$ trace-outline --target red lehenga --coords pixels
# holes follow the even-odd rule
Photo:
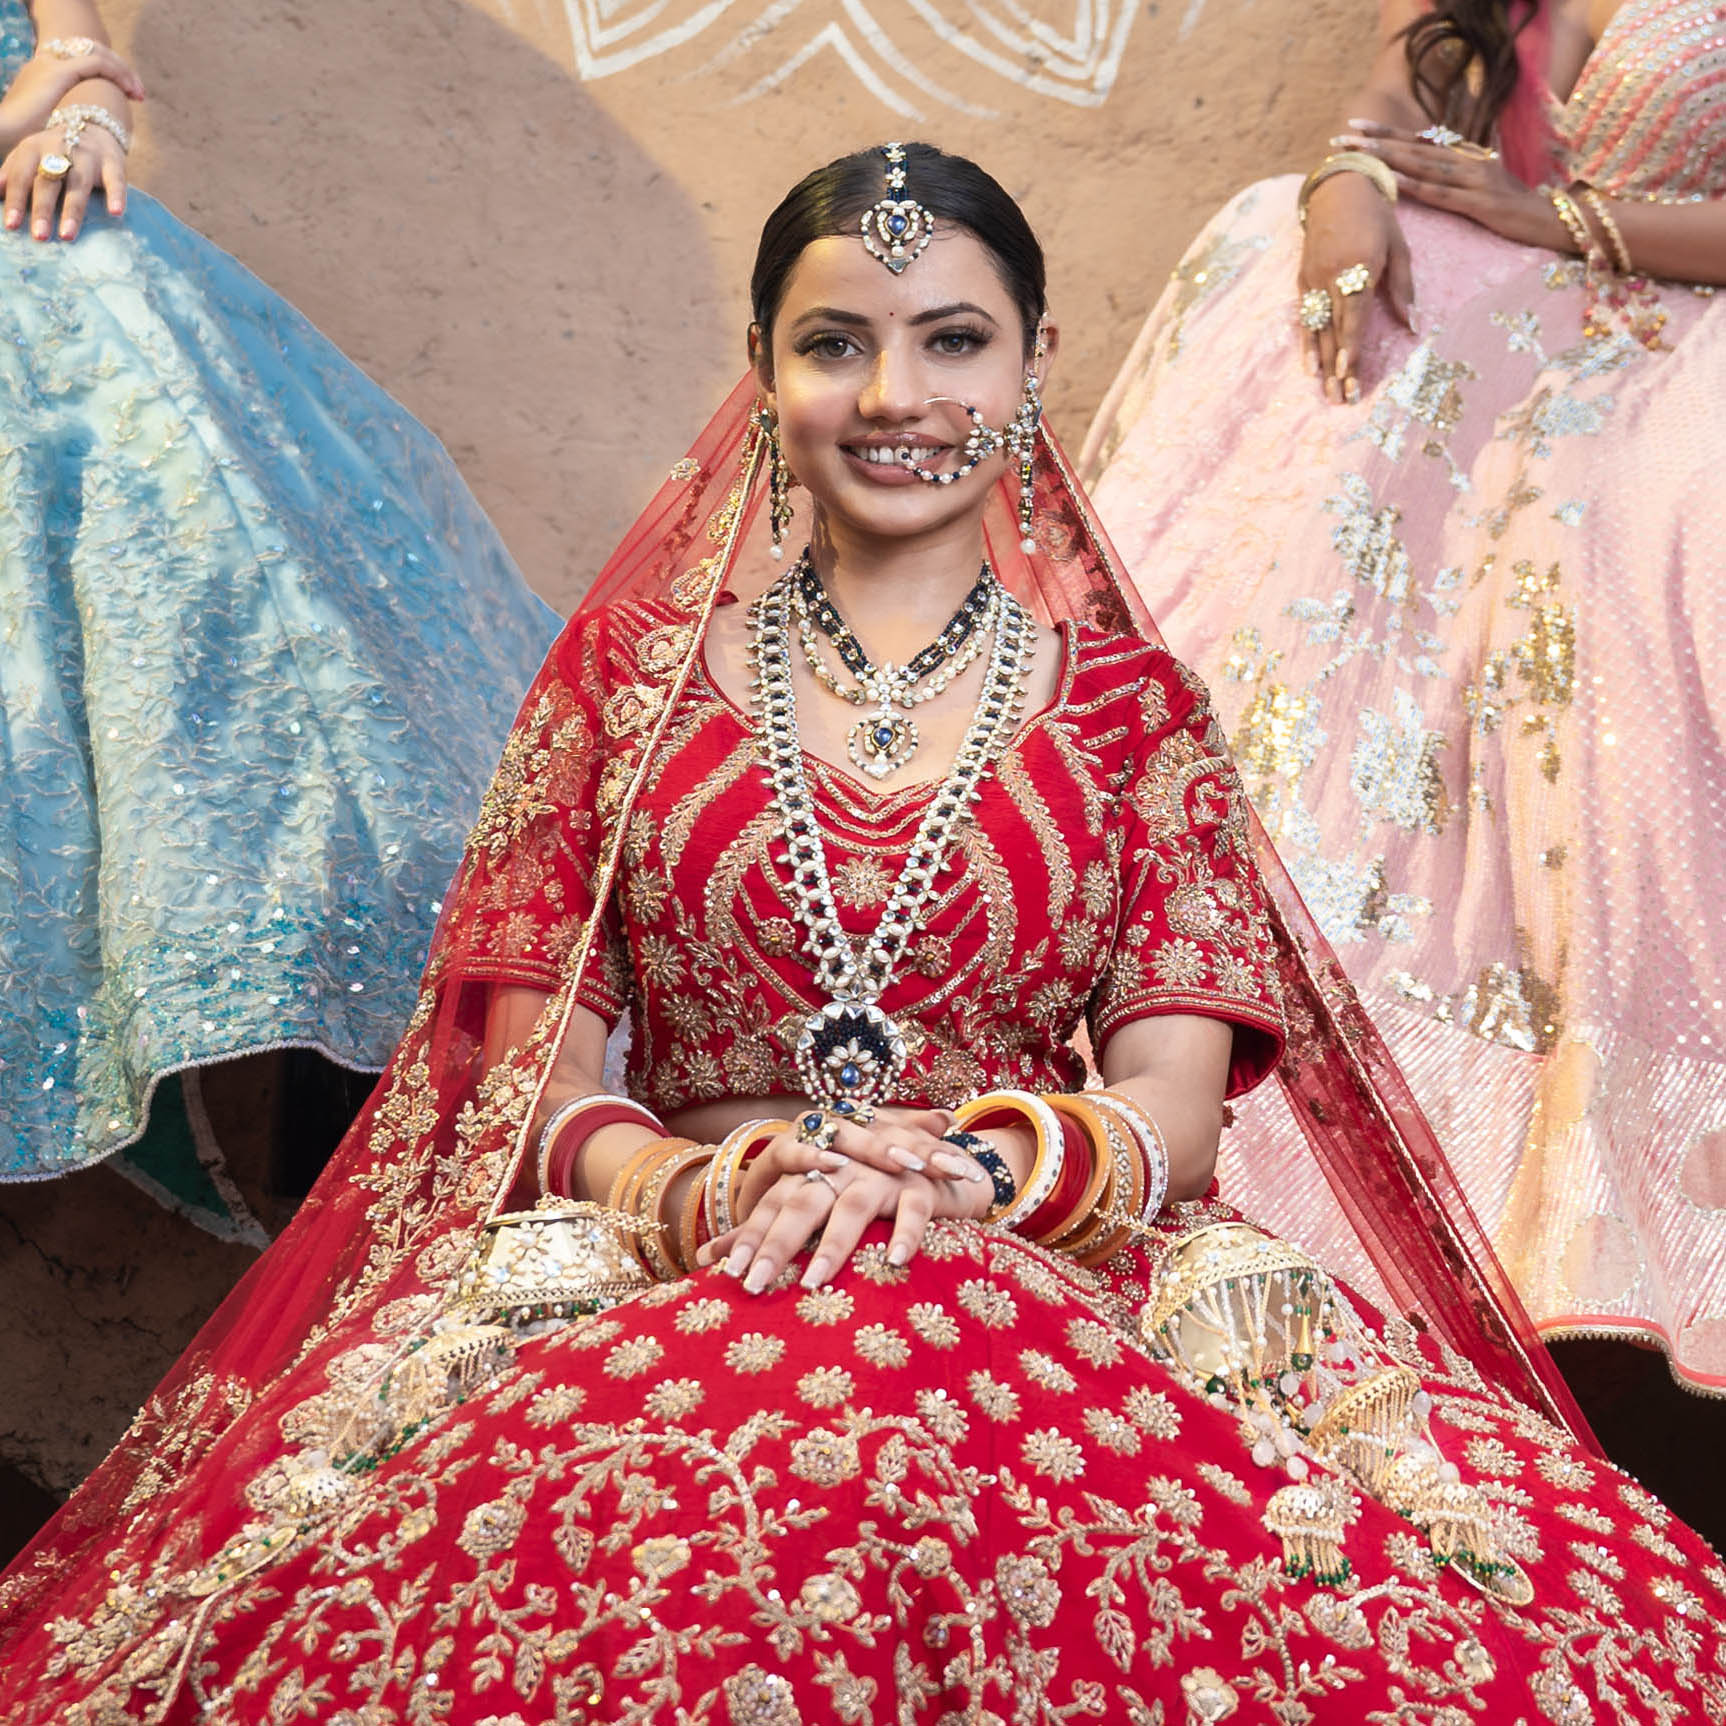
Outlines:
[[[1061,689],[995,766],[939,908],[887,1008],[914,1027],[910,1100],[951,1101],[989,1084],[1058,1090],[1085,1079],[1071,1040],[1155,1011],[1210,1012],[1236,1024],[1235,1088],[1263,1077],[1289,1024],[1282,1082],[1404,1314],[1343,1325],[1335,1347],[1419,1373],[1437,1441],[1491,1521],[1499,1569],[1444,1563],[1438,1538],[1314,1450],[1291,1452],[1225,1383],[1196,1381],[1159,1357],[1154,1316],[1196,1231],[1222,1252],[1234,1213],[1214,1202],[1172,1208],[1154,1233],[1090,1272],[993,1228],[939,1224],[911,1267],[891,1268],[877,1239],[825,1290],[783,1284],[755,1298],[710,1270],[536,1334],[454,1323],[451,1296],[482,1221],[509,1192],[568,1006],[632,1015],[631,1088],[661,1106],[790,1088],[783,1026],[813,1005],[766,834],[769,805],[746,722],[706,677],[698,642],[715,602],[750,589],[748,392],[741,390],[669,483],[530,691],[450,901],[414,1025],[360,1124],[292,1227],[224,1307],[115,1452],[0,1584],[0,1713],[13,1722],[651,1723],[655,1726],[788,1726],[794,1722],[1552,1721],[1726,1719],[1726,1574],[1699,1540],[1566,1428],[1574,1413],[1499,1280],[1422,1124],[1258,840],[1198,688],[1129,616],[1103,546],[1052,444],[1040,479],[1040,551],[1020,558],[1005,511],[990,538],[995,565],[1046,616],[1066,619]],[[830,771],[815,777],[842,912],[871,921],[916,817],[916,793],[875,794]],[[481,1079],[475,1040],[489,987],[511,980],[559,991],[527,1047]]]

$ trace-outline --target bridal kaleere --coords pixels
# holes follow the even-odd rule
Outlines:
[[[1594,1450],[1400,1079],[1251,819],[1201,689],[1158,643],[1039,412],[1056,338],[1044,319],[1042,257],[1016,205],[977,167],[923,145],[848,156],[802,181],[767,221],[753,285],[755,364],[608,564],[531,688],[448,900],[414,1020],[380,1088],[311,1198],[100,1467],[0,1584],[0,1710],[9,1722],[663,1723],[1185,1721],[1612,1722],[1726,1719],[1726,1574],[1702,1542]],[[1226,1100],[1276,1072],[1311,1153],[1308,1178],[1331,1182],[1392,1298],[1384,1315],[1207,1192]]]

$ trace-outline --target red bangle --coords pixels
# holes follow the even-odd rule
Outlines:
[[[1047,1200],[1019,1226],[1019,1231],[1033,1239],[1041,1239],[1044,1232],[1072,1215],[1090,1182],[1096,1167],[1095,1151],[1081,1124],[1060,1113],[1059,1117],[1065,1152],[1060,1178]]]
[[[558,1131],[542,1158],[542,1190],[552,1196],[575,1200],[574,1171],[581,1151],[594,1134],[608,1126],[618,1124],[638,1125],[662,1137],[669,1137],[668,1129],[642,1105],[620,1099],[616,1102],[599,1103],[583,1110]]]

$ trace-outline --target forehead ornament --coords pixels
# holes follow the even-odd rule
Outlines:
[[[897,276],[926,248],[934,230],[934,217],[926,208],[905,193],[904,145],[896,142],[885,145],[882,151],[887,163],[887,195],[862,214],[860,226],[866,249]]]

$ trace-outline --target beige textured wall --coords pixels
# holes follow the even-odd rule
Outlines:
[[[1370,44],[1367,0],[1023,0],[1021,25],[1002,0],[839,0],[177,0],[106,0],[117,43],[132,54],[151,88],[134,163],[138,182],[258,272],[443,437],[538,590],[564,610],[741,366],[746,277],[761,219],[799,174],[842,151],[896,136],[921,137],[978,157],[1024,203],[1051,253],[1053,298],[1067,341],[1050,411],[1074,444],[1159,284],[1198,225],[1240,183],[1308,162],[1332,127]]]

